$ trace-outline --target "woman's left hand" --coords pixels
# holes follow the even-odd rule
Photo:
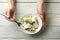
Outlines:
[[[46,22],[45,17],[45,12],[41,12],[41,14],[38,10],[37,12],[39,17],[41,18],[42,22],[42,26],[46,25],[45,24],[45,20]]]

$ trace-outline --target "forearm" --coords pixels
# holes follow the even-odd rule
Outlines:
[[[38,0],[37,2],[41,4],[45,3],[44,2],[44,0]]]
[[[14,8],[16,4],[16,0],[8,0],[8,6]]]
[[[37,7],[38,7],[38,11],[42,12],[43,10],[43,8],[44,0],[38,0]]]

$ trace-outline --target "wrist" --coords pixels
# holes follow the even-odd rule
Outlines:
[[[41,14],[43,14],[44,10],[43,4],[38,4],[37,7],[38,12]]]
[[[8,6],[11,8],[15,8],[16,4],[16,0],[8,0]]]
[[[15,6],[14,5],[10,5],[9,3],[8,8],[11,9],[15,9]]]
[[[39,0],[37,1],[39,4],[43,4],[44,2],[44,0]]]

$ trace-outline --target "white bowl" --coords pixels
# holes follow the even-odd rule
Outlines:
[[[36,16],[34,15],[31,16],[35,16],[38,20],[39,24],[38,29],[37,28],[35,32],[30,32],[26,31],[22,26],[23,26],[22,24],[21,29],[24,33],[29,34],[35,34],[39,32],[41,30],[42,26],[42,22],[41,18],[37,15]],[[26,14],[25,16],[27,16]],[[24,16],[23,15],[23,17],[24,17]]]

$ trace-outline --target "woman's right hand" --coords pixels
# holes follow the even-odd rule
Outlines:
[[[5,12],[7,17],[5,18],[9,21],[15,21],[14,12],[15,14],[15,9],[10,7],[7,7],[6,12]]]

